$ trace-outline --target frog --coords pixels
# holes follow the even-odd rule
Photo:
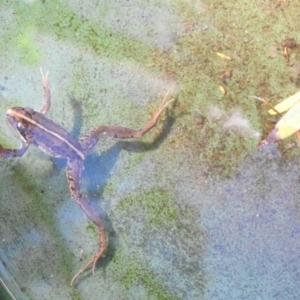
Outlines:
[[[174,99],[169,100],[169,91],[165,96],[153,117],[140,129],[138,130],[120,126],[106,125],[101,125],[97,126],[82,136],[77,140],[64,128],[55,122],[46,117],[51,105],[51,97],[50,86],[48,78],[48,72],[44,74],[42,68],[40,70],[42,78],[44,104],[41,110],[37,111],[29,107],[15,107],[9,108],[6,112],[6,117],[13,130],[15,130],[21,139],[21,146],[17,149],[8,149],[0,145],[0,157],[4,159],[22,157],[26,152],[30,145],[34,145],[51,157],[66,159],[66,175],[71,196],[87,217],[96,227],[98,231],[99,242],[99,246],[97,250],[90,259],[73,277],[70,283],[71,286],[79,276],[91,266],[93,275],[97,261],[101,258],[105,256],[108,246],[108,240],[105,228],[105,222],[101,218],[92,204],[86,196],[82,195],[81,186],[82,172],[84,168],[84,160],[91,152],[103,135],[118,139],[138,139],[142,137],[156,125],[160,116],[164,110]]]

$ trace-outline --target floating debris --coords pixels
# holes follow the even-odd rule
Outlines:
[[[219,52],[216,52],[216,54],[220,57],[225,60],[231,60],[232,58],[231,57]]]
[[[225,95],[226,93],[226,92],[225,88],[221,85],[220,84],[219,88],[222,94]]]
[[[228,112],[224,111],[217,106],[211,106],[208,112],[207,118],[211,119],[217,123],[224,131],[230,131],[240,136],[248,136],[252,138],[259,138],[260,135],[259,132],[255,131],[250,122],[248,118],[238,109],[233,110]]]
[[[278,141],[279,140],[284,139],[290,136],[300,130],[300,92],[299,92],[287,98],[274,107],[267,112],[272,115],[278,114],[281,115],[281,113],[287,111],[278,122],[270,133],[265,140],[262,140],[258,145],[261,146]],[[298,133],[297,136],[299,141],[300,136]],[[254,98],[261,99],[256,97]]]

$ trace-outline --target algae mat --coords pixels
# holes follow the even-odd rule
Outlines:
[[[71,288],[69,284],[75,272],[87,261],[97,248],[97,232],[70,197],[65,176],[65,162],[52,159],[32,146],[22,158],[0,160],[0,274],[3,284],[15,299],[147,299],[297,299],[299,294],[299,241],[300,235],[299,216],[299,151],[294,138],[258,149],[257,143],[268,134],[277,118],[267,114],[267,108],[250,96],[264,97],[274,104],[298,91],[300,56],[297,12],[300,8],[298,1],[159,1],[90,1],[86,3],[75,1],[0,1],[1,66],[0,71],[0,113],[1,117],[0,144],[6,147],[17,148],[21,143],[5,120],[5,111],[12,106],[24,106],[40,110],[43,104],[42,87],[39,67],[48,72],[53,102],[48,116],[77,137],[98,125],[120,125],[138,129],[150,118],[169,89],[174,101],[156,127],[140,141],[119,141],[104,137],[86,161],[82,189],[103,214],[109,239],[108,253],[98,263],[94,275],[88,269]],[[292,39],[296,46],[287,47]]]

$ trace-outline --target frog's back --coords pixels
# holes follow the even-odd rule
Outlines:
[[[36,125],[31,127],[27,134],[31,135],[30,139],[34,145],[38,147],[44,152],[54,157],[66,158],[79,157],[84,160],[84,155],[81,150],[79,143],[62,127],[46,117],[45,115],[39,112],[34,111],[32,117]]]

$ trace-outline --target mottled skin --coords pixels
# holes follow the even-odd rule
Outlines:
[[[97,143],[101,135],[104,134],[114,138],[140,138],[155,126],[160,115],[163,110],[172,100],[167,101],[167,95],[155,114],[152,118],[142,129],[138,130],[117,126],[108,126],[102,125],[95,128],[77,140],[73,139],[67,131],[59,125],[48,119],[45,115],[49,110],[51,103],[50,89],[47,74],[45,76],[41,70],[44,93],[44,105],[39,113],[31,108],[14,107],[9,109],[6,114],[8,120],[11,125],[20,135],[22,142],[20,149],[5,149],[0,144],[0,157],[4,158],[13,157],[21,157],[26,151],[30,144],[33,144],[52,157],[58,157],[67,159],[66,173],[71,195],[76,202],[89,219],[97,226],[99,234],[99,240],[100,244],[98,249],[91,259],[75,274],[71,282],[71,286],[74,281],[84,270],[93,265],[93,273],[97,261],[105,252],[107,248],[107,242],[104,224],[87,198],[81,195],[80,190],[81,180],[81,176],[83,168],[83,161]]]

